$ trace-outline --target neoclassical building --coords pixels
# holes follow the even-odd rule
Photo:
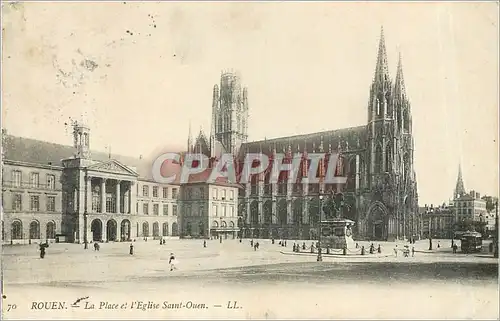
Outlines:
[[[382,30],[379,44],[372,84],[367,90],[367,125],[301,135],[248,142],[249,91],[241,84],[240,74],[232,72],[222,72],[220,84],[213,87],[212,124],[209,135],[201,132],[195,140],[188,138],[188,151],[195,151],[216,159],[223,153],[235,153],[240,168],[247,165],[244,161],[246,153],[264,153],[271,159],[271,164],[263,175],[253,175],[251,182],[240,188],[239,214],[242,218],[241,227],[245,237],[309,239],[317,237],[321,198],[321,220],[328,214],[323,202],[329,203],[338,194],[343,201],[336,210],[340,215],[356,222],[354,234],[357,239],[388,240],[416,235],[420,225],[419,221],[417,186],[414,165],[414,139],[412,133],[412,123],[411,104],[406,92],[401,57],[399,61],[395,78],[389,74],[384,35]],[[347,177],[347,185],[286,183],[286,172],[282,172],[279,183],[270,183],[270,173],[276,153],[285,153],[290,159],[292,154],[325,153],[329,155],[334,152],[341,154],[336,169],[337,175]],[[310,161],[302,160],[297,182],[307,177]],[[315,176],[321,178],[327,169],[326,160]]]
[[[2,241],[7,244],[25,244],[47,240],[54,241],[57,237],[61,242],[108,241],[126,241],[139,238],[155,238],[179,235],[177,200],[180,186],[174,185],[157,184],[151,177],[151,162],[140,159],[90,151],[90,129],[83,124],[73,123],[74,146],[62,145],[31,139],[12,136],[2,131],[3,162],[2,179]]]

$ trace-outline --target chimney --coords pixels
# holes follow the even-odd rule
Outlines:
[[[480,199],[480,193],[476,192],[476,199]]]

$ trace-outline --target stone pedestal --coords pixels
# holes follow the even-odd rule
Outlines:
[[[331,220],[321,221],[321,247],[324,248],[338,249],[349,248],[355,248],[355,243],[352,236],[352,228],[354,225],[354,221],[347,219],[335,219]]]

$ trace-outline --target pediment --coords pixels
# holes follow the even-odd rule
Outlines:
[[[92,165],[86,168],[89,170],[95,171],[102,172],[132,176],[138,176],[138,173],[126,166],[115,160],[110,160],[110,161],[98,163]]]

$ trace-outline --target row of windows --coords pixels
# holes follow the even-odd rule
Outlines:
[[[225,200],[227,199],[226,189],[221,189],[221,192],[219,196],[219,189],[215,188],[213,188],[212,191],[212,198],[215,200],[220,200],[218,199]],[[234,200],[234,190],[230,190],[229,193],[229,200]],[[220,199],[219,197],[220,195]]]
[[[46,177],[45,184],[40,184],[40,174],[36,172],[31,172],[29,178],[29,187],[36,188],[42,188],[55,189],[55,175],[51,174],[46,174]],[[19,187],[23,186],[23,181],[22,172],[18,170],[14,170],[13,172],[12,170],[12,185],[15,187]]]
[[[148,185],[143,185],[142,190],[142,196],[147,197],[149,197],[150,186]],[[160,197],[159,196],[159,187],[157,186],[153,186],[152,189],[152,196],[156,198]],[[169,188],[167,187],[163,187],[162,190],[162,198],[167,199],[169,194],[168,192]],[[178,196],[178,189],[176,188],[172,188],[172,199],[176,199]],[[139,194],[139,190],[138,189],[137,194]],[[139,185],[137,188],[139,189]]]
[[[169,204],[163,204],[162,206],[162,210],[163,216],[168,216],[169,214]],[[148,215],[149,215],[149,204],[147,203],[143,203],[142,207],[143,213],[141,214]],[[158,216],[160,207],[158,206],[161,204],[153,204],[153,213],[151,214]],[[172,214],[173,216],[177,216],[177,205],[173,203],[172,208]],[[139,204],[136,204],[136,209],[138,213],[139,210]]]
[[[11,228],[11,239],[15,240],[19,239],[23,239],[24,237],[22,222],[17,220],[12,223]],[[40,230],[40,225],[38,221],[32,221],[29,226],[29,239],[41,239]],[[54,239],[56,232],[56,226],[55,222],[51,221],[46,224],[46,230],[45,239]],[[5,232],[2,224],[2,236],[5,240]]]
[[[486,203],[484,202],[479,202],[470,201],[466,202],[457,202],[456,205],[458,208],[463,207],[471,207],[486,208]]]
[[[12,205],[12,210],[17,211],[22,211],[23,209],[23,201],[22,194],[16,193],[17,194],[13,194]],[[40,196],[38,195],[31,195],[30,198],[30,203],[29,210],[32,211],[40,211]],[[54,196],[47,196],[46,201],[46,211],[49,212],[55,212],[55,202],[56,197]]]
[[[218,209],[218,205],[213,204],[212,213],[213,216],[230,217],[234,217],[235,215],[234,206],[229,206],[221,205],[221,211],[219,214]]]

